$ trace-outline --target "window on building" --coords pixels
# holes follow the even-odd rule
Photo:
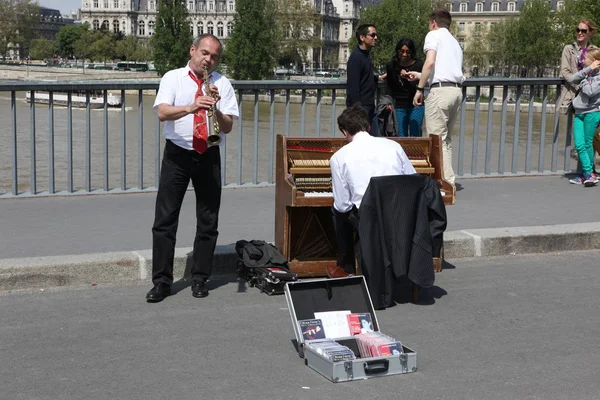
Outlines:
[[[92,26],[94,30],[98,30],[100,26],[98,20],[93,20],[92,25]]]
[[[452,3],[446,3],[445,6],[446,10],[450,11],[451,13],[452,9]]]
[[[224,2],[219,2],[219,5],[218,10],[223,12],[226,11],[226,3]]]
[[[118,32],[120,31],[120,24],[118,20],[114,20],[113,23],[113,31],[117,33]]]
[[[565,9],[564,8],[564,2],[562,1],[558,1],[556,5],[556,9],[559,10]]]
[[[234,8],[234,4],[231,0],[229,3],[229,11],[234,11],[235,7]]]
[[[208,22],[207,25],[207,33],[213,35],[214,35],[214,27],[212,22]]]
[[[108,20],[104,20],[102,23],[101,28],[103,30],[109,30],[110,26],[110,24]]]
[[[203,23],[199,22],[197,25],[197,33],[199,37],[201,35],[204,34],[204,28]]]
[[[119,0],[114,0],[113,3],[113,7],[114,9],[118,9],[119,7]]]
[[[193,11],[194,9],[194,2],[192,1],[188,1],[188,10]]]
[[[480,3],[476,3],[475,11],[478,12],[482,12],[483,10],[483,3],[479,2]]]
[[[499,10],[499,3],[497,2],[493,2],[491,7],[491,11],[494,12],[498,12]]]
[[[516,8],[515,6],[515,2],[509,2],[508,5],[507,11],[512,12],[514,12]]]
[[[108,9],[109,7],[109,0],[104,0],[103,4],[105,9]]]
[[[231,35],[233,31],[233,26],[234,26],[233,22],[229,21],[227,25],[227,36],[231,36]]]
[[[149,21],[148,24],[148,35],[151,36],[154,34],[155,30],[155,22],[153,21]]]
[[[465,24],[464,22],[460,22],[459,25],[459,32],[464,32],[465,30]]]
[[[208,10],[211,11],[215,10],[214,9],[214,4],[213,2],[209,2]]]
[[[217,37],[223,37],[224,35],[224,26],[222,22],[219,22],[217,25]]]
[[[138,24],[138,35],[141,36],[145,36],[145,25],[144,21],[139,21]]]
[[[94,0],[93,3],[93,8],[98,8],[99,6],[99,0]]]
[[[193,38],[194,36],[194,25],[195,24],[191,23],[189,25],[190,32],[192,36]]]
[[[153,11],[155,10],[156,6],[155,0],[150,0],[149,7],[150,10]]]
[[[203,11],[205,10],[205,6],[204,1],[200,1],[202,2],[198,3],[198,9],[199,11]]]
[[[466,12],[467,10],[467,3],[460,3],[459,13],[460,12]]]

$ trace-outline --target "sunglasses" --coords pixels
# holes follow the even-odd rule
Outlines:
[[[406,54],[410,55],[411,53],[411,51],[409,50],[405,50],[401,49],[398,51],[402,54]]]
[[[369,36],[373,38],[378,37],[378,34],[376,33],[372,33],[368,34],[365,36]]]
[[[578,33],[587,34],[588,32],[588,30],[586,29],[582,29],[576,28],[576,32]]]

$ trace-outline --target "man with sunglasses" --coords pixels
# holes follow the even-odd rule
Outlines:
[[[372,62],[370,55],[371,49],[376,46],[378,37],[376,27],[372,25],[364,24],[358,27],[355,34],[358,42],[357,48],[353,51],[348,60],[347,65],[347,76],[346,103],[347,107],[360,103],[363,109],[367,112],[370,123],[370,134],[373,136],[380,136],[377,122],[375,114],[375,96],[377,84],[379,77],[374,74]]]

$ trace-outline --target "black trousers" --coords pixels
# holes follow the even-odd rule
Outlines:
[[[170,285],[173,281],[173,266],[178,222],[181,206],[191,179],[194,188],[196,199],[196,233],[194,242],[191,275],[192,280],[206,280],[211,274],[214,252],[216,245],[218,233],[218,219],[221,197],[221,174],[220,151],[218,146],[211,147],[203,154],[184,149],[167,140],[165,147],[156,202],[154,225],[152,229],[153,241],[153,274],[152,279],[154,284],[161,282]]]
[[[354,206],[350,211],[343,213],[338,211],[332,206],[333,223],[336,235],[337,255],[337,265],[343,268],[346,273],[355,274],[355,259],[359,260],[360,267],[360,244],[358,234],[358,210]]]

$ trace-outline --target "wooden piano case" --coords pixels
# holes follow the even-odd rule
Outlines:
[[[327,266],[336,266],[336,251],[335,234],[331,209],[333,202],[331,191],[331,172],[328,161],[334,153],[347,143],[344,138],[291,138],[278,134],[276,144],[276,188],[275,211],[275,245],[289,262],[290,269],[301,277],[326,277]],[[430,176],[439,182],[446,206],[455,203],[455,188],[442,179],[442,162],[441,139],[437,134],[428,137],[416,138],[395,138],[391,139],[400,143],[418,173]],[[441,258],[434,258],[434,270],[441,271]],[[322,196],[308,197],[315,192],[323,192]]]

